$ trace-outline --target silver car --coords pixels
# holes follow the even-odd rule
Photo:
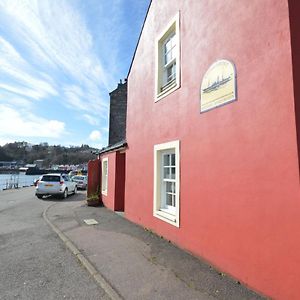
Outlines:
[[[72,181],[77,183],[77,187],[81,189],[86,189],[87,187],[87,176],[83,175],[76,175],[72,177]]]
[[[77,186],[76,182],[71,181],[71,180],[68,175],[62,174],[44,174],[38,182],[36,187],[36,191],[35,195],[39,198],[41,199],[43,196],[48,195],[53,195],[58,196],[62,198],[67,198],[68,195],[72,193],[75,194],[77,191]]]

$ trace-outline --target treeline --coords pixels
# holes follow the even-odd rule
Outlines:
[[[32,164],[36,160],[44,160],[43,167],[48,167],[52,165],[73,164],[81,164],[86,163],[90,160],[95,158],[95,155],[91,153],[97,149],[92,148],[87,145],[64,147],[66,146],[57,145],[51,146],[46,143],[42,143],[35,145],[30,144],[26,142],[15,142],[13,143],[9,143],[3,146],[0,146],[0,161],[16,161],[20,164]]]

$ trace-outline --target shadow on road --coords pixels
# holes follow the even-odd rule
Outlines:
[[[65,199],[60,198],[56,196],[45,196],[41,199],[39,199],[43,201],[56,202],[75,202],[84,201],[86,198],[86,191],[79,191],[78,193],[70,195]]]

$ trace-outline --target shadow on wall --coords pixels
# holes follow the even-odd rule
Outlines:
[[[292,54],[293,75],[294,87],[295,114],[296,123],[297,139],[298,155],[299,173],[300,175],[300,35],[299,33],[300,21],[299,17],[300,5],[299,1],[295,0],[290,0],[289,3],[290,27],[291,36]],[[300,182],[300,176],[299,179]]]

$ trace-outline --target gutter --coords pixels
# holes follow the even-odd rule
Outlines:
[[[97,152],[95,152],[96,155],[100,155],[111,151],[115,151],[120,149],[125,148],[127,147],[127,143],[126,140],[123,140],[119,142],[112,145],[108,145],[108,146],[101,149]]]

